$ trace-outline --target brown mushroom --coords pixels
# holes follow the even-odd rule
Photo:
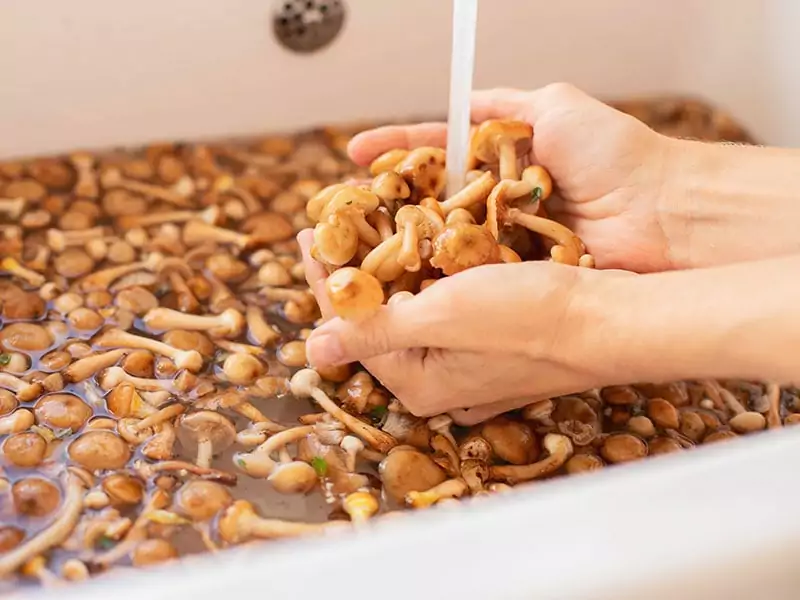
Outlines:
[[[358,231],[352,221],[343,215],[335,214],[316,224],[314,231],[314,244],[312,248],[312,257],[326,265],[340,266],[350,262],[356,254],[359,243]]]
[[[506,417],[500,416],[486,422],[481,429],[481,434],[491,446],[494,454],[502,460],[515,465],[528,464],[536,459],[538,450],[535,434],[527,424],[511,420]]]
[[[276,519],[263,519],[256,514],[252,505],[248,501],[240,500],[233,503],[223,514],[218,524],[220,537],[227,543],[236,544],[241,543],[253,538],[264,539],[278,539],[316,533],[320,534],[332,529],[343,526],[341,522],[308,523],[293,522]]]
[[[569,437],[553,433],[545,435],[542,445],[548,453],[547,457],[531,464],[525,465],[496,465],[491,467],[490,475],[493,480],[500,480],[509,483],[532,480],[552,473],[559,469],[573,455],[573,446]]]
[[[193,372],[197,372],[203,367],[203,356],[196,350],[181,350],[161,341],[132,334],[117,328],[112,328],[102,333],[100,337],[95,340],[95,345],[102,348],[116,348],[143,349],[166,357],[173,361],[177,369],[186,369]]]
[[[345,186],[334,193],[330,200],[323,207],[319,218],[319,222],[327,222],[331,216],[336,215],[350,222],[355,228],[360,239],[371,247],[377,246],[381,242],[380,234],[366,221],[366,215],[376,211],[380,204],[380,198],[370,191],[353,186]]]
[[[3,456],[14,465],[25,468],[35,467],[40,464],[44,460],[47,450],[48,445],[46,440],[36,432],[30,431],[10,435],[4,442],[2,448]]]
[[[371,317],[383,303],[384,299],[383,289],[379,281],[373,276],[359,269],[352,267],[345,267],[334,272],[326,280],[326,291],[336,314],[344,319],[358,321]]]
[[[501,262],[500,249],[496,241],[486,229],[479,225],[463,223],[457,223],[445,227],[441,233],[434,238],[434,254],[431,260],[431,265],[442,270],[447,275],[453,275],[469,268],[486,264],[495,264]]]
[[[226,450],[235,440],[236,431],[230,420],[218,413],[207,410],[202,410],[182,415],[176,423],[178,439],[184,448],[189,449],[196,447],[197,451],[195,463],[202,468],[210,467],[213,456]]]
[[[173,544],[167,540],[155,538],[157,539],[147,539],[137,543],[132,553],[131,560],[134,567],[144,567],[163,563],[178,558],[179,555],[177,550]]]
[[[251,384],[266,371],[265,365],[254,356],[248,353],[238,352],[230,354],[225,360],[222,369],[227,380],[236,385],[247,385]]]
[[[447,477],[445,473],[429,456],[410,446],[398,446],[387,453],[386,458],[379,464],[379,472],[385,493],[396,502],[403,502],[409,492],[428,490],[445,481]]]
[[[396,234],[391,237],[383,241],[368,253],[361,262],[360,269],[364,272],[375,276],[380,282],[387,282],[395,280],[405,271],[405,267],[399,263],[399,254],[401,250],[403,241],[403,235]]]
[[[148,311],[143,318],[145,325],[152,331],[161,331],[173,329],[180,329],[206,331],[212,336],[227,337],[235,337],[242,333],[245,326],[244,316],[237,309],[230,308],[217,315],[208,315],[202,316],[186,314],[166,308],[159,307]]]
[[[68,450],[69,459],[90,470],[112,470],[122,468],[128,461],[130,457],[130,448],[121,438],[112,432],[100,430],[92,430],[84,433],[70,443]]]
[[[30,517],[44,517],[54,512],[60,503],[61,495],[59,488],[48,480],[38,477],[27,477],[16,481],[11,488],[11,495],[15,510],[18,514]]]
[[[68,429],[74,432],[80,429],[89,419],[93,413],[92,409],[79,397],[73,394],[65,393],[56,393],[42,396],[36,403],[33,409],[37,422],[55,429]]]
[[[465,494],[469,489],[465,481],[459,478],[455,478],[443,482],[429,489],[422,491],[412,491],[407,494],[405,498],[405,503],[414,508],[425,508],[437,503],[444,499],[457,498]]]
[[[420,147],[410,151],[393,169],[400,174],[408,184],[411,190],[411,197],[412,201],[427,197],[437,198],[442,192],[446,184],[445,167],[445,152],[442,148],[426,147]]]
[[[517,162],[520,157],[525,155],[531,150],[532,144],[533,129],[530,124],[520,121],[501,119],[493,119],[482,122],[473,133],[470,143],[470,158],[468,158],[468,165],[476,160],[485,163],[499,163],[500,179],[516,180],[518,176]]]
[[[195,522],[208,521],[218,513],[233,503],[233,498],[228,490],[217,482],[198,480],[193,480],[184,484],[176,493],[174,502],[176,511]]]

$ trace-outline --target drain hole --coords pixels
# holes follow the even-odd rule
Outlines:
[[[345,17],[345,9],[341,0],[296,0],[288,1],[283,0],[277,4],[273,17],[273,29],[277,39],[282,46],[295,52],[308,53],[321,49],[330,44],[340,32],[343,26]]]

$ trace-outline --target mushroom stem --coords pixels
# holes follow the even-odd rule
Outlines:
[[[49,247],[55,252],[63,252],[67,247],[76,246],[82,246],[88,242],[95,239],[101,239],[105,237],[105,229],[101,225],[90,229],[70,231],[64,231],[57,229],[48,229],[46,235],[46,240]]]
[[[766,392],[769,403],[769,408],[766,414],[766,419],[768,428],[780,428],[782,425],[779,408],[780,408],[780,400],[781,392],[780,385],[776,383],[768,383],[766,387]]]
[[[399,264],[403,266],[407,270],[413,272],[419,271],[421,267],[421,258],[419,252],[419,237],[417,229],[413,224],[407,224],[402,229],[402,239],[401,248],[397,259]]]
[[[147,270],[154,271],[158,269],[158,264],[163,257],[155,253],[150,255],[147,260],[108,268],[100,271],[97,271],[81,279],[79,283],[80,288],[83,292],[104,291],[108,290],[114,281],[124,276],[134,272]]]
[[[105,332],[95,341],[96,345],[103,348],[118,347],[142,349],[164,356],[172,360],[178,369],[186,369],[193,372],[199,372],[203,365],[203,357],[197,350],[182,350],[160,341],[135,335],[118,328],[114,328]]]
[[[721,408],[727,408],[734,416],[748,411],[746,409],[731,392],[714,380],[708,380],[705,386],[707,391],[710,392],[713,390],[713,394],[708,395],[716,395],[718,398],[712,398],[716,405],[719,401],[722,405]]]
[[[194,246],[209,242],[213,242],[221,244],[233,244],[241,249],[245,249],[253,244],[253,239],[250,235],[244,234],[218,227],[202,221],[197,220],[193,220],[188,222],[184,228],[183,235],[183,242],[189,246]]]
[[[262,347],[271,346],[279,339],[280,335],[276,330],[271,327],[265,318],[261,309],[254,305],[247,305],[245,315],[249,336]]]
[[[173,392],[175,391],[175,386],[173,380],[165,380],[136,377],[129,374],[121,367],[117,366],[108,367],[100,379],[100,387],[105,390],[110,390],[124,382],[132,384],[137,390],[152,391],[158,391],[163,390]]]
[[[73,383],[78,383],[91,377],[101,370],[108,368],[114,365],[124,356],[129,352],[124,349],[118,349],[96,354],[94,354],[78,360],[71,364],[64,370],[63,375],[66,381]]]
[[[18,278],[24,281],[35,288],[39,288],[44,284],[46,280],[44,276],[32,270],[25,267],[15,259],[11,257],[5,257],[0,262],[0,270],[5,271]]]
[[[202,439],[198,441],[196,458],[195,461],[198,466],[205,469],[210,468],[213,457],[213,442],[209,439]]]
[[[363,260],[360,266],[361,270],[376,277],[380,281],[384,282],[391,281],[399,277],[405,269],[398,261],[398,255],[403,244],[404,235],[400,234],[395,234],[371,250]]]
[[[240,312],[232,308],[227,309],[217,315],[189,315],[170,309],[158,307],[147,312],[143,318],[144,323],[152,331],[162,331],[176,329],[207,331],[225,337],[237,337],[245,327],[245,319]]]
[[[144,418],[136,423],[135,428],[139,431],[146,429],[170,420],[180,415],[185,412],[186,408],[183,404],[173,404],[160,409]]]
[[[358,491],[347,495],[342,502],[342,508],[350,517],[352,523],[357,526],[365,524],[373,516],[377,513],[380,507],[377,499],[370,493],[366,491]]]
[[[547,434],[544,438],[542,445],[550,453],[547,457],[537,462],[526,465],[498,465],[490,467],[490,478],[494,480],[500,480],[511,484],[534,479],[553,473],[566,463],[573,453],[573,446],[569,437],[558,434]]]
[[[77,174],[77,179],[72,191],[76,196],[85,198],[96,199],[99,195],[99,190],[96,173],[94,169],[94,157],[86,153],[75,153],[70,156],[70,160]]]
[[[295,442],[306,437],[314,431],[314,426],[299,426],[282,431],[273,435],[249,453],[235,453],[233,459],[236,464],[251,477],[260,478],[270,477],[278,464],[270,457],[272,453],[283,448],[288,444]]]
[[[160,200],[182,208],[190,208],[192,203],[190,197],[193,192],[193,186],[187,186],[187,180],[179,180],[171,189],[124,178],[118,169],[112,168],[104,171],[100,178],[101,183],[105,189],[120,188],[154,199]]]
[[[8,373],[0,372],[0,388],[8,389],[14,392],[20,401],[29,401],[34,399],[42,393],[43,387],[41,383],[30,383]]]
[[[64,542],[72,532],[77,524],[82,511],[85,486],[82,479],[70,473],[67,478],[67,488],[64,502],[57,518],[47,527],[28,541],[0,557],[0,577],[7,577],[28,560]]]
[[[557,245],[552,248],[551,255],[556,262],[576,266],[582,253],[580,245],[574,233],[566,227],[554,221],[526,213],[511,207],[508,211],[508,222],[516,224],[555,241]]]
[[[215,481],[229,485],[235,485],[237,478],[235,474],[229,473],[216,469],[202,467],[196,464],[180,460],[168,460],[151,464],[139,461],[133,466],[143,478],[148,478],[159,472],[182,471],[196,475],[204,479]]]
[[[0,198],[0,214],[3,214],[11,220],[18,220],[22,214],[26,204],[26,199],[22,197],[12,199],[10,198]]]
[[[172,290],[176,296],[179,309],[184,313],[193,313],[199,309],[200,304],[185,281],[177,271],[169,271],[168,277]]]
[[[506,138],[502,138],[497,141],[499,162],[499,174],[501,179],[512,180],[517,180],[519,176],[517,166],[516,144],[513,139]]]
[[[459,191],[445,200],[439,203],[439,207],[445,217],[456,208],[468,208],[474,205],[485,201],[497,182],[495,178],[491,172],[487,171],[479,177]]]
[[[330,415],[341,422],[352,432],[378,451],[385,453],[397,445],[397,441],[390,435],[378,429],[367,424],[346,412],[333,402],[320,387],[321,379],[318,373],[311,369],[302,369],[293,376],[290,382],[292,393],[298,397],[311,397]]]
[[[443,499],[460,497],[467,492],[468,488],[467,484],[460,478],[455,478],[443,482],[425,491],[412,491],[407,493],[405,499],[406,504],[414,508],[425,508],[434,504]]]
[[[249,502],[240,499],[224,512],[219,523],[219,532],[223,540],[232,544],[238,544],[251,538],[270,539],[293,537],[305,534],[322,533],[329,529],[343,526],[342,522],[306,523],[292,522],[276,519],[265,519],[258,516]]]
[[[212,225],[219,221],[221,214],[220,208],[216,205],[212,205],[202,210],[196,211],[185,210],[181,211],[169,211],[150,214],[128,215],[122,216],[117,220],[117,224],[120,228],[125,230],[140,227],[148,227],[154,225],[165,223],[175,223],[184,222],[196,219]]]
[[[145,443],[141,450],[142,454],[151,460],[164,461],[172,459],[174,452],[174,445],[177,439],[175,429],[170,422],[162,422],[160,425],[160,430]]]

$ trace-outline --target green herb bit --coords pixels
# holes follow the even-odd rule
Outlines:
[[[0,366],[5,366],[7,365],[11,362],[12,356],[10,353],[0,353]]]
[[[537,186],[532,190],[531,195],[531,202],[535,202],[541,199],[543,191],[542,188]]]
[[[327,474],[328,466],[327,462],[323,457],[315,456],[311,461],[311,465],[319,477],[323,477]]]
[[[242,458],[237,458],[236,461],[237,464],[240,468],[245,469],[246,465],[246,463],[244,459]]]
[[[103,535],[98,538],[96,542],[96,546],[104,550],[108,550],[112,548],[116,545],[116,541],[114,539],[104,535]]]
[[[388,412],[388,407],[381,405],[377,405],[371,409],[370,414],[371,418],[374,422],[378,422],[382,421]]]

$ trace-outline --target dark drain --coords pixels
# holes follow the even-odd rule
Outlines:
[[[273,18],[273,28],[278,41],[286,48],[295,52],[310,53],[323,48],[333,41],[342,29],[345,17],[345,9],[343,0],[284,0],[278,3]]]

